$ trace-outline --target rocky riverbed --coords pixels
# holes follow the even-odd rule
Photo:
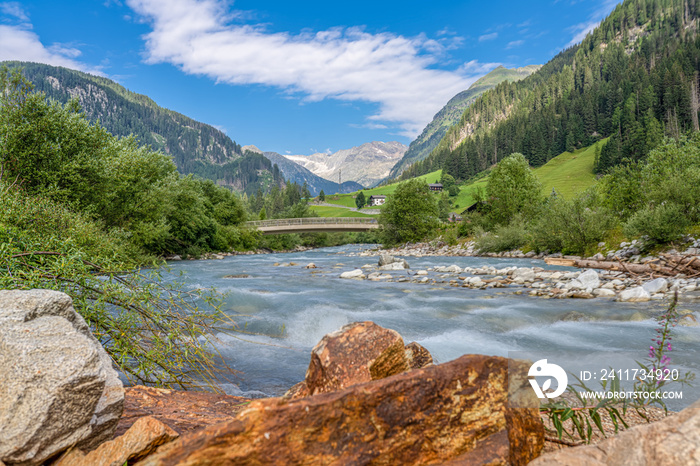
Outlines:
[[[498,268],[493,266],[467,267],[462,268],[457,265],[428,267],[416,270],[411,269],[409,262],[410,257],[450,256],[459,257],[476,255],[473,242],[453,246],[427,243],[412,244],[399,248],[369,250],[350,254],[350,256],[368,257],[379,257],[378,262],[365,264],[361,268],[343,272],[339,278],[379,281],[391,281],[433,285],[446,284],[450,286],[475,289],[506,288],[516,293],[545,298],[569,298],[584,299],[603,298],[624,302],[640,302],[669,299],[675,295],[684,300],[700,300],[700,278],[680,273],[670,277],[636,274],[626,270],[625,264],[648,264],[660,260],[654,256],[640,256],[636,243],[621,243],[620,248],[605,255],[598,254],[587,259],[591,261],[616,260],[621,264],[622,270],[597,270],[593,268],[566,271],[543,267],[521,267],[513,266]],[[504,253],[483,255],[489,257],[535,259],[569,259],[573,261],[586,258],[576,256],[548,255],[531,252],[513,251]],[[682,254],[692,260],[695,254],[700,261],[700,252],[696,242]],[[695,317],[691,315],[684,319],[685,325],[697,325]],[[676,250],[669,254],[679,254]]]

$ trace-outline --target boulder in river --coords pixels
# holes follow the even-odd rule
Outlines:
[[[400,334],[393,330],[384,328],[372,322],[356,322],[346,325],[337,331],[326,335],[312,350],[310,363],[304,381],[296,385],[286,395],[290,397],[296,398],[339,390],[357,384],[380,379],[432,363],[432,358],[427,350],[416,343],[407,349]]]
[[[645,302],[651,299],[650,295],[643,287],[639,286],[632,288],[626,289],[618,294],[618,300],[622,302]]]
[[[650,294],[661,293],[668,291],[668,280],[662,277],[660,277],[653,280],[647,282],[642,285],[642,287],[646,292]]]
[[[123,410],[124,389],[108,355],[91,333],[84,319],[74,310],[71,298],[64,293],[48,290],[14,291],[0,291],[0,461],[10,464],[38,464],[72,446],[89,449],[112,437]]]
[[[177,438],[179,434],[165,424],[150,416],[146,416],[138,419],[125,434],[114,439],[101,444],[98,448],[86,454],[78,449],[72,449],[51,466],[106,466],[132,464],[154,452],[156,448]]]
[[[366,277],[361,269],[355,269],[355,270],[344,272],[340,275],[340,278],[345,279],[357,279],[361,280],[366,278]]]
[[[401,271],[409,268],[408,264],[405,260],[401,259],[403,260],[398,261],[378,267],[379,270],[384,271]]]

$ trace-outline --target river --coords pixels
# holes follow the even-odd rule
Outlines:
[[[312,347],[325,335],[350,322],[370,320],[399,332],[406,342],[416,341],[427,348],[438,362],[445,362],[468,353],[507,356],[513,351],[535,351],[553,358],[563,354],[583,356],[601,352],[600,365],[608,367],[615,363],[605,359],[605,354],[629,354],[642,361],[646,355],[656,324],[653,318],[665,309],[663,302],[619,303],[603,298],[585,300],[573,299],[546,299],[514,294],[519,288],[479,290],[426,284],[340,280],[340,273],[368,264],[376,264],[377,258],[352,256],[369,246],[349,245],[297,253],[231,256],[221,260],[175,262],[170,264],[174,272],[184,271],[187,285],[192,288],[215,288],[228,294],[224,308],[247,333],[236,337],[219,335],[224,344],[219,348],[230,366],[241,373],[234,383],[221,385],[228,394],[247,396],[279,396],[304,377]],[[436,256],[430,257],[407,257],[411,271],[389,272],[394,275],[404,275],[433,266],[455,264],[461,267],[491,265],[500,268],[510,266],[546,266],[542,260]],[[672,355],[673,366],[700,374],[700,328],[677,326]],[[680,409],[700,398],[698,386],[683,388],[683,399],[667,402],[670,409]],[[699,311],[699,304],[684,302],[678,308]],[[572,310],[590,320],[571,321]],[[249,278],[223,278],[231,274],[248,274]],[[296,262],[296,266],[275,266],[276,262],[283,263]],[[317,269],[304,269],[309,262],[316,263]],[[430,277],[441,275],[431,272]]]

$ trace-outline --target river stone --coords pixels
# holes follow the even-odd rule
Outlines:
[[[384,266],[396,262],[397,260],[395,257],[389,254],[380,254],[380,256],[378,262],[378,266]]]
[[[597,297],[613,297],[617,294],[612,290],[607,288],[599,288],[593,290],[593,295]]]
[[[594,270],[590,269],[583,272],[579,275],[577,279],[582,285],[582,289],[587,289],[589,288],[594,289],[599,287],[600,283],[599,274]]]
[[[71,298],[66,294],[49,290],[13,291],[0,291],[0,461],[10,464],[38,464],[73,445],[87,450],[112,437],[123,410],[124,390],[109,356],[91,333],[83,318],[74,311]]]
[[[668,287],[668,281],[664,278],[660,277],[645,283],[641,287],[650,294],[661,293],[667,291]]]
[[[700,401],[697,401],[681,412],[652,423],[635,426],[597,444],[564,449],[544,455],[530,463],[530,466],[553,466],[558,465],[581,466],[626,465],[650,465],[661,466],[694,465],[700,464]]]
[[[513,273],[513,280],[517,283],[523,283],[526,281],[534,281],[536,277],[535,271],[530,268],[516,268]]]
[[[345,279],[365,279],[366,277],[361,269],[356,269],[352,271],[343,272],[340,276],[340,278]]]
[[[408,264],[405,260],[401,259],[389,264],[383,265],[378,267],[378,270],[385,271],[401,271],[409,268]]]
[[[527,370],[531,364],[491,356],[467,355],[456,360],[345,388],[334,392],[293,400],[276,398],[254,401],[232,421],[212,426],[169,443],[138,464],[142,466],[185,464],[442,464],[503,464],[524,465],[539,455],[544,443],[544,430],[538,409],[539,403],[527,380]],[[513,407],[512,399],[517,399],[518,405]]]
[[[643,287],[639,286],[637,287],[629,288],[624,290],[620,292],[618,296],[618,300],[622,302],[645,302],[651,299],[650,295]]]
[[[433,358],[429,351],[421,345],[416,342],[412,342],[405,346],[405,351],[409,366],[412,369],[418,369],[433,364]]]

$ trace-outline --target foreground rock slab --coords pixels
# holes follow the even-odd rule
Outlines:
[[[74,311],[71,298],[63,293],[48,290],[14,291],[0,291],[0,461],[9,464],[38,464],[72,446],[89,449],[112,437],[123,409],[124,389],[107,353],[93,336],[83,318]]]
[[[429,352],[417,343],[405,347],[401,335],[396,331],[384,328],[370,321],[351,323],[334,332],[326,335],[312,350],[311,359],[304,381],[296,385],[287,393],[288,397],[296,398],[330,392],[358,384],[380,379],[416,368],[420,368],[432,363],[432,358]]]
[[[137,420],[125,434],[111,441],[106,442],[87,454],[78,449],[71,450],[51,466],[122,466],[128,462],[134,462],[146,457],[158,447],[173,440],[179,436],[176,432],[161,422],[151,417],[144,417]]]
[[[232,420],[238,412],[242,410],[250,400],[246,398],[208,392],[183,391],[141,386],[126,387],[124,412],[115,432],[115,436],[123,435],[135,422],[144,417],[151,417],[162,422],[179,434],[190,433],[218,423]]]
[[[146,466],[185,464],[437,464],[456,459],[473,464],[477,460],[485,464],[526,464],[538,455],[544,443],[544,433],[535,398],[525,376],[514,378],[512,385],[531,398],[533,408],[512,408],[508,402],[508,359],[476,355],[467,355],[446,364],[431,366],[333,392],[295,400],[273,399],[254,401],[233,421],[216,425],[186,436],[166,445],[138,464]],[[521,373],[526,374],[528,363]]]
[[[534,466],[549,466],[560,465],[583,466],[622,465],[653,465],[657,466],[700,465],[700,400],[679,413],[656,422],[631,428],[593,446],[583,446],[562,450],[544,455],[530,464]]]

